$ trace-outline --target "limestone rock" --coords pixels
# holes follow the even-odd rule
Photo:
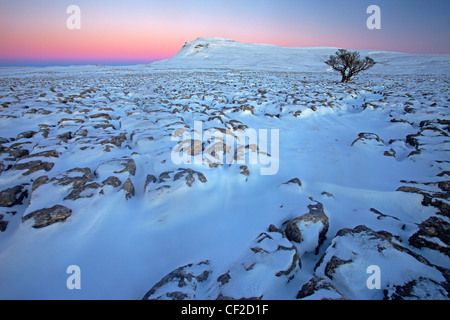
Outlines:
[[[340,293],[330,282],[325,279],[321,277],[313,277],[305,284],[302,287],[298,293],[296,299],[312,300],[347,300],[348,298]]]
[[[200,284],[206,281],[211,273],[210,262],[208,261],[203,261],[197,264],[189,264],[181,267],[171,272],[164,277],[157,283],[144,295],[143,300],[192,300],[197,298],[197,289]]]
[[[316,275],[327,280],[338,290],[351,299],[376,300],[386,298],[386,291],[389,298],[396,289],[409,282],[420,283],[421,291],[416,296],[421,299],[429,298],[426,293],[429,290],[435,292],[438,286],[440,292],[447,294],[448,276],[443,273],[443,269],[433,265],[423,257],[397,243],[394,236],[390,233],[385,231],[375,231],[361,224],[353,229],[347,228],[339,230],[332,242],[316,266],[315,271]],[[380,269],[379,290],[372,290],[368,287],[367,283],[371,274],[368,273],[369,267],[374,265]],[[423,278],[430,279],[425,282],[421,280]]]
[[[419,230],[409,238],[409,243],[413,246],[420,249],[425,247],[433,250],[437,250],[445,254],[450,257],[450,224],[445,220],[438,217],[433,216],[422,222],[419,226]]]
[[[0,191],[0,207],[10,207],[14,206],[18,204],[22,204],[23,199],[27,197],[28,196],[28,192],[27,190],[23,191],[24,187],[23,185],[20,185]]]
[[[135,195],[135,189],[133,184],[130,178],[128,178],[125,182],[120,189],[120,190],[124,190],[126,193],[125,197],[126,197],[127,200],[131,198]]]
[[[287,222],[285,229],[286,238],[295,243],[302,244],[301,249],[302,253],[306,252],[313,251],[317,254],[321,245],[324,241],[329,227],[329,222],[328,218],[324,212],[323,204],[317,201],[316,204],[312,204],[308,205],[309,213],[305,214]]]
[[[72,210],[64,206],[60,205],[55,205],[55,206],[34,211],[22,217],[22,223],[30,219],[34,219],[35,222],[33,226],[35,228],[40,228],[48,226],[57,222],[62,222],[72,215]]]

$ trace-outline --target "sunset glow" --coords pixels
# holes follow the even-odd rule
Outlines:
[[[416,53],[450,53],[450,23],[447,17],[450,7],[449,1],[354,1],[346,0],[337,2],[329,0],[311,1],[295,1],[291,0],[275,1],[206,1],[200,0],[146,1],[142,0],[128,1],[103,0],[91,1],[82,0],[68,1],[36,0],[0,0],[0,22],[1,34],[0,65],[35,65],[95,63],[116,64],[147,63],[173,56],[186,41],[191,41],[199,37],[222,37],[249,43],[264,43],[293,47],[316,46],[342,47],[352,49],[372,49]],[[382,11],[382,30],[367,30],[366,25],[367,15],[366,8],[371,4],[378,4]],[[69,30],[65,24],[69,16],[65,11],[70,4],[78,5],[81,10],[81,29]]]

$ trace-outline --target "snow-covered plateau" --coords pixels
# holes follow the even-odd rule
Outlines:
[[[361,50],[361,56],[370,55],[378,64],[343,85],[340,76],[323,63],[337,48],[287,48],[256,44],[244,44],[221,38],[201,38],[187,43],[173,58],[147,65],[129,66],[13,67],[0,68],[0,299],[446,299],[450,298],[450,227],[449,223],[450,159],[449,77],[450,55],[421,55]],[[263,173],[272,164],[273,171]]]

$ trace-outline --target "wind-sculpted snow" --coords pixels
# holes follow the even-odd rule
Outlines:
[[[282,71],[291,72],[321,72],[332,71],[324,62],[330,55],[334,55],[338,48],[328,47],[282,47],[274,45],[245,43],[241,43],[230,39],[220,38],[198,38],[190,42],[186,42],[179,52],[169,59],[155,62],[152,66],[157,69],[167,69],[178,70],[183,69],[206,70],[217,69]],[[358,50],[362,56],[370,56],[376,61],[376,65],[367,72],[371,74],[385,74],[389,75],[406,74],[441,74],[450,75],[450,54],[411,54],[395,52],[372,50]]]
[[[449,158],[449,78],[445,75],[361,75],[349,84],[340,84],[331,72],[250,71],[223,69],[172,71],[150,66],[120,67],[83,66],[79,67],[33,69],[11,68],[2,70],[0,104],[0,298],[188,299],[319,299],[448,298]],[[66,288],[67,266],[78,265],[81,271],[81,290]],[[369,289],[367,267],[379,266],[382,287]]]

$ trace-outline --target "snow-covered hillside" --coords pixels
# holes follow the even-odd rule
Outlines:
[[[1,69],[0,94],[0,299],[241,299],[449,299],[449,188],[449,55],[430,56],[377,52],[369,53],[380,64],[346,85],[321,62],[336,49],[322,48],[282,48],[273,46],[240,44],[226,39],[199,39],[188,44],[173,58],[146,66],[114,67],[96,66]],[[72,266],[79,266],[79,278],[73,279]],[[81,289],[69,288],[78,279]],[[274,171],[263,174],[270,165]]]
[[[219,69],[217,68],[244,70],[260,70],[306,72],[325,72],[330,68],[322,62],[336,52],[338,48],[322,47],[291,48],[272,45],[239,43],[233,40],[221,38],[199,38],[193,41],[186,43],[176,55],[169,59],[153,63],[153,67],[157,68],[192,69]],[[411,54],[372,50],[358,50],[362,56],[371,56],[378,64],[368,72],[372,74],[450,74],[450,55],[420,54]]]

